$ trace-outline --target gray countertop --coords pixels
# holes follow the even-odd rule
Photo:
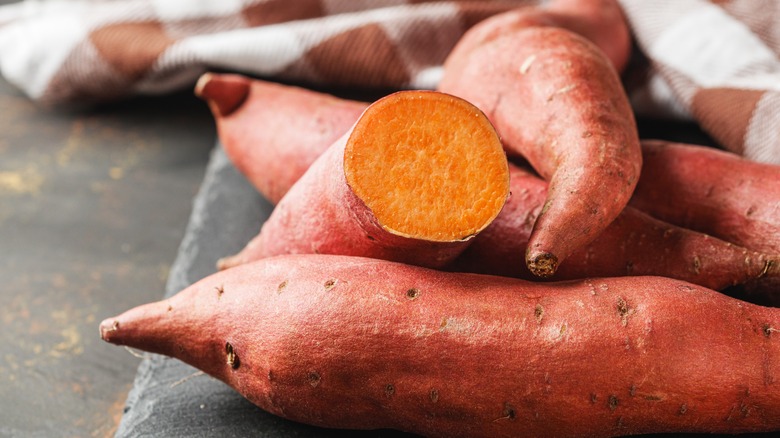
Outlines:
[[[106,317],[161,296],[184,230],[216,136],[213,120],[205,104],[188,92],[166,97],[133,100],[79,112],[52,111],[36,106],[12,86],[0,80],[0,280],[0,322],[0,436],[41,437],[110,436],[118,425],[140,359],[99,340],[97,324]]]

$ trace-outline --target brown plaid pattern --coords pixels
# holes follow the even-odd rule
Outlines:
[[[780,164],[780,2],[771,0],[620,0],[639,46],[652,65],[643,89],[635,92],[636,102],[651,103],[663,114],[683,114],[693,118],[725,148],[755,160]]]
[[[209,69],[232,71],[268,78],[324,86],[346,86],[360,88],[435,88],[443,60],[465,30],[484,18],[516,7],[542,5],[546,0],[487,0],[437,1],[415,0],[203,0],[50,0],[24,2],[0,7],[0,73],[35,100],[52,105],[117,98],[133,94],[158,94],[192,86],[199,75]],[[649,60],[649,68],[637,87],[628,87],[637,113],[651,112],[669,117],[692,117],[726,148],[759,161],[780,163],[780,1],[770,0],[620,0],[642,54]]]
[[[523,5],[539,4],[541,0],[467,1],[369,0],[211,0],[198,2],[183,0],[71,0],[50,2],[29,2],[0,7],[0,68],[4,76],[34,99],[49,104],[108,99],[135,93],[162,93],[193,84],[197,77],[207,69],[218,69],[319,85],[392,88],[411,87],[429,88],[435,86],[437,69],[467,27],[491,15]]]

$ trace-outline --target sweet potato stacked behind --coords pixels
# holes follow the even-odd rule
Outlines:
[[[195,94],[208,102],[217,123],[218,134],[227,155],[238,170],[272,203],[277,203],[289,189],[305,172],[319,155],[347,131],[367,107],[366,103],[342,99],[303,88],[250,79],[242,75],[206,73],[199,80],[195,89]]]
[[[574,252],[553,276],[553,280],[580,279],[597,276],[605,277],[653,275],[679,279],[717,290],[762,279],[780,279],[780,266],[776,255],[763,254],[702,233],[661,221],[629,205],[593,242]],[[510,188],[512,195],[501,213],[448,268],[452,270],[533,279],[533,275],[515,263],[512,255],[524,252],[536,217],[542,209],[547,190],[547,183],[525,170],[510,164]]]
[[[339,98],[335,96],[298,87],[280,84],[233,74],[205,73],[198,82],[194,93],[207,102],[216,122],[219,139],[227,155],[233,164],[258,191],[273,204],[278,203],[296,181],[305,173],[315,160],[350,129],[369,105],[365,102]]]
[[[700,231],[751,249],[771,254],[780,254],[780,171],[777,165],[754,162],[728,152],[706,147],[659,141],[644,141],[643,146],[645,161],[643,169],[644,178],[640,181],[632,205],[668,222]]]
[[[551,277],[565,258],[594,239],[616,218],[631,197],[641,171],[641,149],[632,110],[614,67],[598,47],[573,32],[555,27],[528,27],[503,34],[468,50],[462,50],[457,46],[444,64],[444,75],[437,89],[465,98],[483,110],[499,132],[509,153],[522,156],[550,183],[544,209],[537,218],[525,253],[525,262],[532,273],[541,277]],[[467,33],[462,41],[468,41],[471,33]]]

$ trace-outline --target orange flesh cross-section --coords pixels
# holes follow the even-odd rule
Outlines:
[[[447,94],[430,91],[404,91],[393,94],[374,103],[357,122],[347,142],[344,159],[345,176],[351,189],[367,206],[383,228],[397,235],[433,241],[455,241],[467,239],[482,230],[498,215],[509,194],[509,177],[507,160],[496,131],[481,111],[466,101]]]

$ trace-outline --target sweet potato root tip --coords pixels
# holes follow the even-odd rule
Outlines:
[[[454,241],[467,239],[480,231],[498,215],[509,194],[509,181],[507,160],[496,131],[483,113],[465,100],[443,93],[421,91],[396,93],[373,104],[355,125],[345,148],[344,171],[349,187],[364,202],[384,228],[398,235],[434,241]]]
[[[111,342],[111,334],[119,329],[119,321],[113,318],[108,318],[100,323],[99,328],[99,332],[102,340],[107,342]]]
[[[554,275],[558,266],[558,258],[553,254],[546,252],[535,254],[529,249],[529,253],[527,256],[527,266],[533,275],[542,278],[548,278]]]
[[[251,82],[247,77],[236,75],[218,75],[210,73],[205,73],[199,79],[195,87],[195,95],[207,101],[213,112],[219,116],[227,116],[237,109],[245,100],[249,94]]]

